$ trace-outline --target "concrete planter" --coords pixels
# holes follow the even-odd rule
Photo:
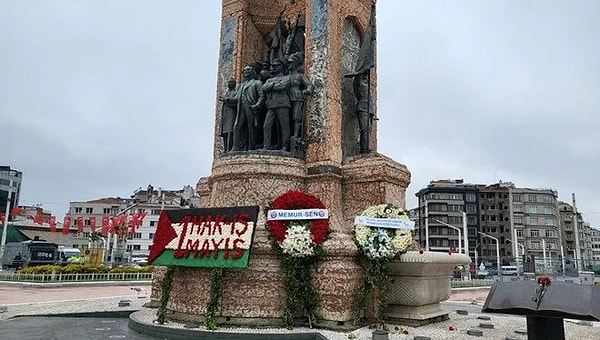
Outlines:
[[[390,265],[393,282],[388,295],[389,307],[387,316],[390,321],[397,321],[410,325],[417,326],[442,321],[448,319],[448,311],[439,303],[450,298],[452,273],[455,266],[472,262],[465,254],[453,254],[433,252],[425,252],[421,254],[417,251],[412,251],[402,255],[400,259]]]

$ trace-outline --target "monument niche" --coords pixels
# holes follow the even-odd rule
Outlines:
[[[360,69],[358,50],[365,35],[375,1],[352,0],[223,0],[221,26],[221,43],[217,79],[217,101],[215,119],[213,163],[210,176],[201,178],[196,186],[204,207],[260,206],[261,210],[254,235],[248,269],[225,271],[224,287],[218,319],[219,325],[280,325],[285,299],[284,285],[279,270],[279,259],[272,249],[265,225],[265,208],[279,195],[289,190],[298,190],[317,196],[329,209],[331,234],[324,244],[326,254],[312,274],[314,285],[320,299],[318,309],[324,327],[350,327],[355,318],[353,302],[362,277],[362,270],[356,260],[358,250],[351,237],[354,217],[369,206],[386,203],[405,207],[405,191],[410,181],[410,173],[405,166],[377,153],[376,101],[376,68],[373,64],[357,77],[344,77]],[[210,270],[178,267],[174,270],[170,296],[166,305],[171,319],[202,321],[209,296]],[[361,112],[365,112],[367,125],[363,126],[362,147],[359,129],[356,96],[352,95],[354,79],[362,80],[368,99]],[[232,146],[221,128],[225,115],[235,111]],[[160,273],[156,274],[151,298],[155,301],[160,298]],[[229,78],[237,81],[237,87],[223,95]],[[232,96],[236,98],[234,110],[222,112],[231,108]],[[374,43],[374,37],[366,43]]]

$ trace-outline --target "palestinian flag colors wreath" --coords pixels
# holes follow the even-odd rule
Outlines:
[[[283,320],[287,326],[294,326],[297,315],[307,315],[309,328],[317,320],[316,307],[318,302],[318,298],[310,277],[310,271],[314,266],[319,258],[324,255],[323,243],[326,239],[330,231],[329,226],[329,216],[325,205],[315,196],[299,191],[288,191],[277,197],[271,204],[267,213],[267,227],[273,242],[274,248],[281,258],[281,268],[286,289],[286,306],[284,311]]]

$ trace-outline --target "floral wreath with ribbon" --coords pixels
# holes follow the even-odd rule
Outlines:
[[[319,318],[316,312],[318,301],[318,296],[311,279],[310,272],[320,257],[324,255],[323,243],[329,234],[329,217],[325,205],[315,196],[299,191],[287,191],[276,198],[271,204],[267,213],[267,226],[275,248],[280,255],[282,276],[285,285],[286,297],[286,305],[283,315],[283,320],[287,327],[293,327],[300,311],[307,316],[309,327]]]
[[[356,219],[354,231],[354,239],[357,245],[369,259],[376,260],[392,259],[406,252],[412,245],[413,240],[411,231],[408,229],[394,229],[361,224],[361,219]],[[383,219],[379,222],[384,226],[394,223],[393,222],[387,223],[386,219],[397,220],[409,220],[408,212],[398,207],[391,204],[380,204],[382,205],[371,206],[361,213],[361,217],[371,217],[377,219]]]
[[[322,253],[322,245],[326,238],[329,232],[329,220],[325,205],[315,196],[298,191],[288,191],[276,198],[272,203],[268,213],[268,218],[267,225],[271,235],[284,254],[294,257],[301,257],[318,255]],[[299,218],[306,218],[301,215],[311,215],[313,219],[277,219],[283,211],[299,210],[298,214]]]
[[[366,314],[367,302],[371,293],[375,302],[373,313],[377,320],[383,325],[384,320],[388,305],[386,299],[387,292],[391,281],[389,263],[412,248],[413,242],[412,234],[410,229],[414,229],[414,222],[410,221],[408,212],[399,207],[392,204],[380,204],[368,208],[355,218],[355,224],[353,232],[353,238],[360,251],[359,259],[364,271],[363,281],[358,290],[355,303],[356,311],[358,318],[364,311]]]

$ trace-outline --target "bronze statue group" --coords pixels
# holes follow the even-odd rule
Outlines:
[[[291,139],[301,139],[302,131],[303,105],[305,97],[311,94],[313,90],[313,85],[301,70],[303,59],[301,52],[295,52],[288,57],[286,61],[276,58],[272,60],[267,70],[264,63],[258,61],[243,69],[243,81],[236,87],[235,79],[228,80],[228,90],[219,98],[223,103],[221,126],[221,135],[223,139],[224,152],[256,150],[279,150],[290,152]]]
[[[267,44],[269,51],[267,60],[255,62],[243,68],[241,84],[236,84],[235,78],[227,81],[227,89],[219,99],[222,103],[222,110],[220,128],[220,135],[223,141],[223,153],[259,150],[277,150],[290,153],[297,146],[302,144],[303,109],[305,98],[313,92],[314,86],[304,73],[304,28],[303,19],[299,16],[294,27],[287,30],[279,17],[272,38]],[[354,76],[354,91],[358,101],[356,113],[360,132],[360,153],[369,153],[369,138],[372,115],[367,76],[365,74]]]

